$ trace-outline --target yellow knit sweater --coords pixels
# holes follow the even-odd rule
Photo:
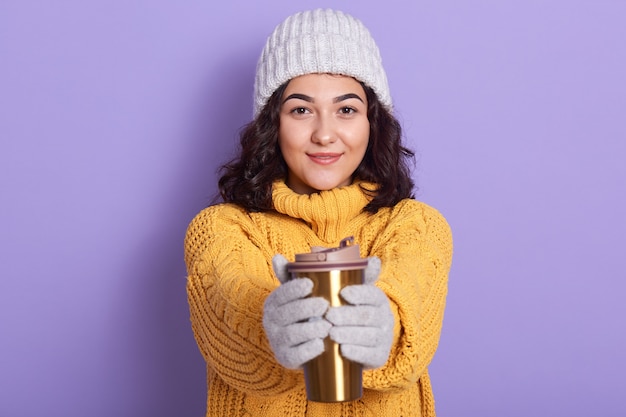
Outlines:
[[[373,215],[361,211],[369,200],[357,184],[312,195],[296,195],[281,181],[274,184],[273,199],[276,212],[250,213],[235,205],[223,204],[210,207],[198,214],[189,226],[185,241],[185,259],[188,271],[187,291],[192,326],[198,346],[207,363],[208,396],[206,416],[250,417],[287,416],[368,416],[385,417],[435,416],[434,401],[427,368],[437,348],[442,323],[452,251],[451,233],[446,221],[435,209],[414,200],[403,200],[392,208],[385,208]],[[337,247],[341,238],[354,236],[363,256],[378,256],[383,264],[377,284],[389,297],[396,320],[395,339],[388,362],[379,369],[363,371],[364,396],[360,400],[343,403],[307,402],[302,371],[285,369],[275,361],[262,327],[263,304],[267,295],[279,284],[272,271],[271,258],[280,252],[293,262],[296,253],[310,252],[311,246]]]

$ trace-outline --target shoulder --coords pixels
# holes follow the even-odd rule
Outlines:
[[[425,203],[412,199],[405,199],[400,202],[390,209],[387,221],[387,231],[392,233],[386,234],[392,239],[397,239],[400,235],[403,241],[413,244],[427,245],[437,249],[438,252],[445,253],[447,258],[451,256],[453,244],[453,238],[451,229],[449,224],[445,217],[435,208]]]
[[[389,216],[389,222],[407,226],[411,225],[421,231],[426,232],[437,230],[443,232],[450,233],[450,227],[445,217],[435,208],[423,202],[412,199],[404,199],[390,209]]]
[[[204,209],[193,218],[187,227],[184,244],[185,248],[185,257],[187,262],[191,256],[206,245],[208,241],[219,235],[229,234],[234,231],[245,229],[247,224],[251,223],[250,214],[242,207],[232,204],[218,204]]]
[[[187,233],[193,233],[201,229],[213,227],[217,224],[216,223],[220,224],[245,221],[250,218],[249,213],[243,208],[234,204],[218,204],[206,208],[201,211],[193,218],[188,227]]]

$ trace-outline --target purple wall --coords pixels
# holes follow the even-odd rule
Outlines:
[[[204,367],[188,324],[182,244],[186,223],[207,203],[215,190],[215,168],[231,153],[237,129],[250,118],[253,72],[262,44],[274,25],[302,6],[292,1],[253,2],[81,1],[6,1],[0,5],[0,392],[0,417],[202,416],[205,396]],[[626,372],[624,237],[626,233],[626,47],[626,2],[604,0],[383,2],[370,0],[340,4],[367,24],[381,47],[398,113],[412,147],[419,153],[419,198],[439,208],[451,222],[456,240],[444,333],[431,370],[440,416],[626,416],[623,376]],[[327,6],[332,2],[314,1],[309,6]]]

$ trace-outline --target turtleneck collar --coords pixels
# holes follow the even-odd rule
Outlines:
[[[361,213],[363,208],[373,199],[364,193],[360,186],[361,184],[368,189],[376,189],[373,184],[361,182],[355,182],[351,185],[311,194],[297,194],[286,185],[284,181],[278,181],[273,184],[273,192],[272,197],[275,210],[291,217],[301,219],[310,225],[313,231],[321,238],[327,241],[333,241],[346,237],[342,235],[348,222]]]

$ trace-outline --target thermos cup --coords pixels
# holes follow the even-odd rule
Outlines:
[[[314,285],[311,296],[318,296],[327,299],[332,307],[336,307],[346,304],[340,296],[339,291],[346,285],[363,284],[364,270],[367,265],[367,259],[361,258],[359,252],[359,246],[354,244],[352,236],[342,240],[339,247],[333,248],[313,247],[310,253],[296,254],[294,262],[288,264],[287,268],[291,278],[306,277],[311,279]],[[320,402],[337,402],[358,400],[362,395],[362,365],[343,358],[340,353],[339,345],[328,337],[324,339],[325,351],[319,356],[308,362],[304,366],[304,373],[308,400]]]

